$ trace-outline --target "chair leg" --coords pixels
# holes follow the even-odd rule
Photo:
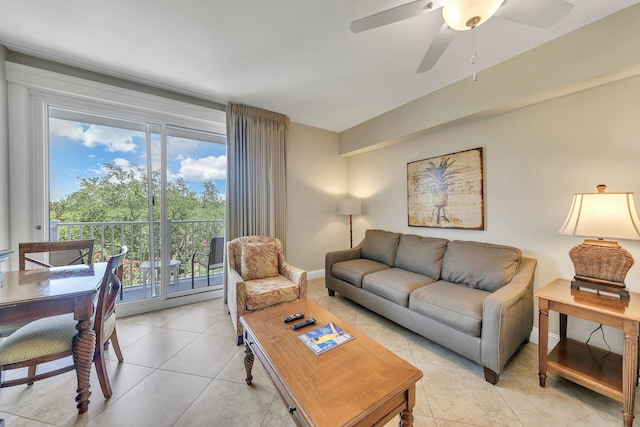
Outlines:
[[[27,378],[29,378],[30,379],[35,377],[37,365],[35,364],[28,366],[27,374]],[[31,381],[26,384],[30,385],[33,385],[34,381]]]
[[[110,342],[111,342],[115,353],[119,362],[123,362],[123,357],[119,343],[115,327],[110,338]]]
[[[192,266],[191,273],[191,279],[192,289],[194,289],[195,283],[195,263],[193,258],[192,257],[191,268]],[[195,257],[195,254],[194,255]]]
[[[94,356],[96,371],[98,378],[103,394],[105,398],[110,398],[112,395],[112,391],[111,389],[105,362],[103,349],[101,345],[95,347],[99,349]]]

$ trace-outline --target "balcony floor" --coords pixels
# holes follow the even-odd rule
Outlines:
[[[146,283],[145,287],[141,284],[130,286],[124,286],[122,294],[122,299],[118,302],[128,302],[141,300],[147,298],[151,298],[151,285]],[[167,292],[170,294],[178,292],[187,291],[192,289],[191,277],[186,278],[179,278],[176,286],[172,280],[167,288]],[[223,282],[223,273],[215,273],[210,276],[210,290],[221,289]],[[194,289],[198,289],[207,288],[207,284],[206,275],[195,277],[194,284]],[[160,294],[160,284],[159,281],[156,285],[156,296]]]

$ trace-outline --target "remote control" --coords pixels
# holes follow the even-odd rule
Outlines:
[[[301,322],[296,323],[292,325],[292,329],[296,330],[309,325],[317,323],[315,322],[317,321],[313,318],[310,318]]]
[[[300,319],[304,317],[304,313],[297,313],[292,315],[291,315],[284,318],[283,321],[283,322],[288,323],[292,322],[292,321]]]

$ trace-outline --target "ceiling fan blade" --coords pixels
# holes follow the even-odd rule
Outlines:
[[[456,34],[456,31],[448,27],[446,22],[440,29],[427,51],[420,65],[417,70],[417,73],[421,73],[432,69],[448,46]]]
[[[543,28],[550,28],[566,16],[571,11],[574,6],[563,0],[537,0],[533,1],[521,0],[506,0],[495,14],[495,16],[507,20],[526,25]]]
[[[375,28],[406,19],[428,12],[443,6],[445,0],[417,0],[412,2],[383,11],[360,19],[352,22],[350,26],[351,31],[355,33]]]

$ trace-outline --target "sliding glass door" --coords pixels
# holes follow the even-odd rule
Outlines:
[[[198,254],[207,253],[212,238],[224,236],[224,201],[222,193],[226,177],[226,148],[223,135],[162,123],[134,120],[58,107],[48,106],[49,240],[94,239],[95,262],[103,261],[125,244],[128,248],[120,303],[170,297],[214,289],[221,284],[221,271],[210,271],[194,261]]]

